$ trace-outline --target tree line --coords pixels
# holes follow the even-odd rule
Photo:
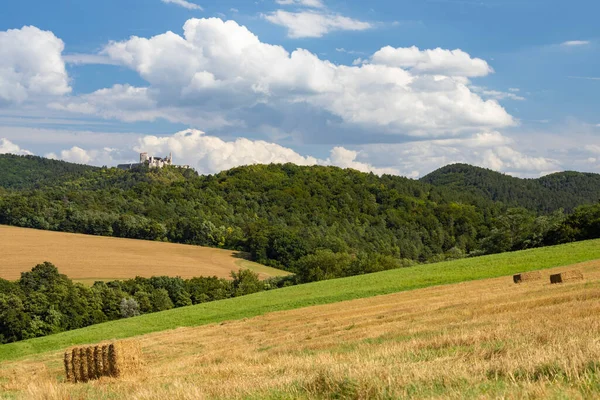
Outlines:
[[[0,279],[0,344],[13,342],[57,333],[117,319],[125,318],[218,300],[246,295],[286,285],[286,278],[273,278],[267,281],[260,281],[257,274],[249,270],[232,271],[232,281],[215,277],[198,277],[191,279],[168,277],[137,278],[123,281],[97,282],[90,287],[75,283],[66,276],[61,274],[53,264],[46,262],[34,267],[31,271],[22,273],[20,279],[14,282]]]

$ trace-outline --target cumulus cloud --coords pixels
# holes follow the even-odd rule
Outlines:
[[[164,3],[169,4],[174,4],[190,10],[203,10],[203,8],[202,7],[198,5],[185,0],[160,0]]]
[[[51,32],[41,30],[33,26],[26,26],[20,29],[14,29],[6,31],[0,31],[0,106],[5,105],[20,104],[34,97],[59,96],[69,93],[71,89],[62,54],[64,43]]]
[[[371,63],[409,69],[417,73],[436,74],[451,76],[476,77],[485,76],[493,72],[493,70],[486,61],[478,58],[473,58],[467,53],[459,49],[453,50],[447,50],[439,48],[427,50],[421,50],[415,46],[404,48],[394,48],[390,46],[386,46],[374,54],[371,59]]]
[[[358,151],[349,150],[343,147],[334,147],[330,153],[330,157],[325,162],[325,164],[334,165],[343,168],[351,168],[363,172],[372,172],[378,175],[387,174],[399,175],[399,171],[398,169],[391,167],[378,168],[366,162],[362,162],[357,160],[359,153]]]
[[[299,165],[311,165],[318,164],[318,159],[311,157],[305,157],[288,148],[276,144],[263,141],[253,141],[245,138],[241,138],[228,142],[216,137],[205,135],[203,131],[189,129],[169,136],[145,136],[140,138],[135,150],[139,152],[148,152],[152,154],[167,154],[172,152],[178,164],[187,164],[195,168],[201,173],[214,173],[241,165],[256,164],[283,163],[290,162]]]
[[[123,151],[107,147],[100,149],[93,149],[87,150],[77,146],[74,146],[69,149],[62,150],[58,153],[49,153],[44,156],[51,159],[58,159],[69,162],[79,164],[88,164],[101,166],[104,165],[114,165]]]
[[[337,14],[325,12],[310,11],[290,12],[281,10],[276,11],[263,16],[266,20],[274,24],[282,26],[288,29],[288,37],[294,38],[321,37],[333,31],[362,31],[372,28],[372,24]]]
[[[34,154],[27,150],[21,148],[17,145],[5,138],[0,138],[0,154],[6,154],[27,155],[31,155]]]
[[[191,166],[201,173],[214,173],[242,165],[281,163],[293,163],[297,165],[334,165],[343,168],[350,168],[365,172],[372,172],[376,174],[393,173],[399,173],[395,168],[377,168],[366,162],[358,161],[359,152],[346,149],[342,147],[334,147],[327,159],[320,159],[310,156],[303,156],[291,149],[277,144],[259,140],[250,140],[246,138],[239,138],[232,141],[226,141],[214,136],[210,136],[199,130],[189,129],[167,136],[157,136],[149,135],[140,138],[134,150],[138,152],[146,152],[159,155],[172,153],[177,164],[185,164]]]
[[[453,163],[466,163],[496,170],[518,176],[539,176],[561,169],[560,164],[557,160],[527,154],[517,149],[514,141],[498,132],[492,131],[478,133],[467,137],[450,139],[422,141],[388,145],[368,145],[363,147],[363,152],[366,159],[376,159],[381,163],[391,166],[399,171],[403,175],[415,178],[426,174],[442,166]]]
[[[375,130],[379,133],[427,137],[515,125],[515,120],[493,99],[485,100],[469,88],[468,76],[480,76],[492,71],[485,61],[472,57],[461,51],[418,51],[426,56],[409,64],[377,57],[367,64],[357,66],[335,65],[304,49],[298,49],[290,53],[282,47],[261,42],[251,31],[235,22],[212,19],[190,19],[185,23],[183,36],[170,32],[149,38],[133,37],[125,41],[109,43],[101,53],[115,62],[135,70],[150,84],[147,88],[118,85],[86,95],[53,104],[53,108],[100,115],[127,121],[150,121],[160,118],[213,130],[226,127],[248,129],[267,126],[290,117],[289,110],[301,106],[304,117],[299,125],[320,115],[329,126],[350,127],[368,133]]]

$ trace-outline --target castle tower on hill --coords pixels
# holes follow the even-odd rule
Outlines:
[[[141,152],[140,155],[139,163],[125,164],[121,164],[116,167],[122,169],[128,170],[137,167],[141,166],[146,165],[150,168],[162,168],[166,166],[173,166],[173,160],[171,152],[167,157],[162,158],[160,157],[149,156],[147,152]],[[190,167],[186,165],[176,166],[176,167],[181,168],[189,169]]]

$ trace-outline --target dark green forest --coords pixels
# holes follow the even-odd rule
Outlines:
[[[0,224],[48,230],[181,243],[225,248],[247,252],[257,262],[291,271],[296,275],[262,282],[250,271],[233,272],[232,281],[202,276],[189,280],[173,277],[138,278],[126,281],[98,282],[90,288],[72,282],[49,263],[40,264],[16,282],[0,281],[0,343],[42,336],[110,320],[248,294],[288,285],[374,272],[424,263],[544,246],[600,237],[600,175],[566,172],[530,180],[514,178],[488,170],[460,164],[445,167],[419,180],[387,175],[380,176],[335,167],[283,165],[255,165],[236,168],[214,175],[200,176],[195,171],[175,168],[151,169],[143,167],[127,171],[110,168],[95,168],[29,156],[0,155]]]
[[[551,174],[538,179],[521,179],[502,174],[491,170],[472,166],[465,164],[453,164],[441,168],[423,177],[421,181],[434,185],[456,190],[497,201],[512,207],[523,207],[537,212],[548,213],[561,208],[570,213],[576,207],[581,205],[600,201],[600,174],[575,172],[571,171]]]
[[[419,180],[390,175],[378,176],[335,167],[283,165],[255,165],[236,168],[213,175],[199,176],[195,171],[175,168],[120,170],[113,168],[93,168],[33,157],[0,156],[3,168],[0,172],[0,224],[50,230],[211,246],[245,251],[257,262],[294,272],[301,282],[373,272],[420,263],[522,249],[598,237],[600,175],[565,172],[534,180],[513,178],[488,170],[462,165],[447,166]]]

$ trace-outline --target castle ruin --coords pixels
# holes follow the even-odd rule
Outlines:
[[[166,157],[163,158],[159,157],[149,156],[147,152],[142,152],[144,153],[140,153],[140,159],[139,163],[123,164],[118,165],[117,168],[127,170],[137,167],[143,166],[147,166],[150,168],[162,168],[166,166],[173,166],[172,157],[172,152]],[[176,167],[181,168],[189,169],[190,167],[186,165],[176,165]]]

